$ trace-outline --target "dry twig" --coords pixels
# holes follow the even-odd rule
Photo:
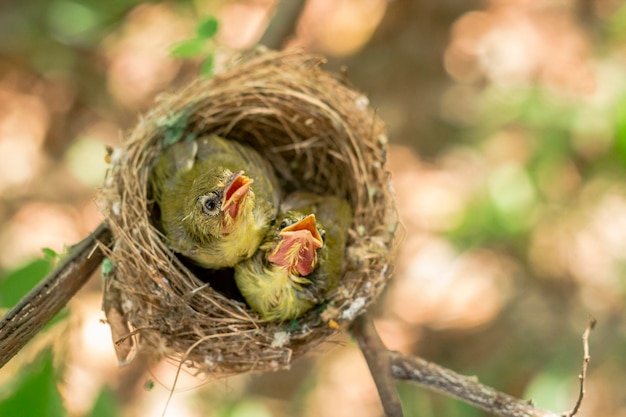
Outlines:
[[[42,327],[56,315],[88,280],[93,272],[100,264],[104,255],[96,245],[98,241],[102,244],[108,246],[112,240],[111,233],[106,224],[102,223],[93,233],[75,246],[69,256],[51,273],[31,291],[11,310],[0,320],[0,368],[10,360],[27,342],[33,338]]]
[[[435,391],[461,400],[466,403],[474,406],[501,417],[563,417],[559,414],[534,407],[530,402],[521,400],[500,392],[479,382],[477,378],[465,376],[448,369],[422,359],[395,352],[391,352],[391,368],[393,377],[398,380],[414,382]]]
[[[500,392],[479,382],[476,377],[468,377],[420,358],[388,350],[381,341],[370,318],[367,313],[356,319],[350,328],[364,354],[380,395],[384,410],[388,417],[398,416],[402,413],[393,380],[413,382],[432,390],[455,398],[500,417],[574,417],[578,411],[583,400],[587,367],[590,359],[588,343],[589,334],[595,324],[595,319],[590,321],[583,335],[584,358],[580,380],[580,391],[575,407],[568,413],[557,413],[537,408],[531,402],[522,400]]]
[[[583,347],[583,359],[582,370],[578,377],[580,381],[580,388],[578,398],[576,403],[573,409],[568,413],[567,412],[567,417],[574,417],[577,413],[579,409],[585,394],[585,383],[588,364],[590,360],[589,347],[588,338],[590,333],[594,328],[596,324],[596,319],[591,317],[584,332],[582,337]]]

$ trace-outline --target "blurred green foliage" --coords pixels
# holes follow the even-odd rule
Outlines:
[[[41,352],[35,360],[14,377],[10,383],[0,389],[0,415],[4,416],[35,417],[62,417],[66,415],[57,386],[59,376],[55,371],[53,364],[53,353],[50,347]]]
[[[5,308],[12,308],[24,296],[42,280],[51,269],[51,261],[42,259],[36,260],[15,271],[9,273],[3,277],[0,277],[0,307]]]
[[[120,415],[119,413],[117,396],[115,392],[107,387],[104,387],[99,394],[91,411],[86,417],[115,417]]]

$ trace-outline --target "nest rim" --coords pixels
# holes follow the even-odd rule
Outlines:
[[[363,95],[321,68],[324,59],[297,51],[280,52],[256,50],[242,55],[224,72],[210,79],[197,80],[177,92],[161,95],[154,108],[132,129],[123,147],[113,152],[110,170],[99,198],[101,209],[114,235],[115,245],[107,254],[116,268],[106,281],[105,300],[126,325],[117,338],[139,338],[139,347],[153,356],[164,357],[186,364],[200,373],[222,376],[251,371],[264,371],[288,368],[293,361],[343,329],[377,298],[391,274],[391,249],[398,220],[389,175],[384,168],[387,138],[384,125]],[[331,188],[334,194],[349,200],[355,212],[345,252],[344,272],[339,287],[330,295],[324,311],[312,310],[297,319],[297,324],[264,321],[241,301],[227,297],[204,282],[168,248],[150,213],[149,175],[169,133],[181,127],[184,135],[215,134],[248,144],[268,158],[286,190],[304,190],[319,193]]]

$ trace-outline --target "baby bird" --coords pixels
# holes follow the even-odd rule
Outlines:
[[[332,196],[321,196],[309,193],[298,192],[290,195],[283,206],[284,213],[278,217],[253,257],[235,266],[235,280],[239,289],[250,307],[259,313],[263,319],[270,321],[283,321],[297,318],[317,304],[323,302],[328,293],[338,285],[342,270],[343,257],[348,231],[352,218],[352,211],[348,201]]]
[[[207,135],[192,141],[182,141],[164,149],[153,171],[151,179],[154,198],[160,209],[160,225],[172,249],[189,258],[201,267],[214,269],[231,267],[254,254],[277,214],[280,201],[280,188],[273,169],[268,162],[253,149],[243,144],[214,135]]]

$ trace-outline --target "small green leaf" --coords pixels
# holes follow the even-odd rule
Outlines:
[[[43,247],[42,251],[44,255],[44,259],[51,261],[55,261],[56,259],[60,257],[60,256],[57,252],[50,248],[46,248],[48,247],[44,248]]]
[[[209,76],[209,77],[213,75],[214,63],[214,59],[213,55],[209,55],[204,61],[201,67],[200,71],[202,75]]]
[[[57,376],[53,366],[53,358],[52,349],[48,347],[40,353],[34,361],[25,367],[10,381],[0,388],[0,415],[5,416],[36,417],[44,416],[53,417],[61,417],[66,415],[57,386]]]
[[[104,258],[101,265],[102,276],[105,277],[109,276],[115,268],[112,262],[109,258]]]
[[[197,38],[193,38],[176,44],[171,48],[170,53],[172,56],[182,58],[188,58],[197,57],[203,55],[206,51],[206,44],[204,39]]]
[[[197,35],[199,38],[208,39],[212,38],[217,34],[219,27],[218,20],[214,17],[208,17],[198,25],[197,30]]]
[[[150,391],[154,388],[155,384],[153,380],[149,379],[147,380],[146,380],[144,384],[144,388],[146,391]]]

